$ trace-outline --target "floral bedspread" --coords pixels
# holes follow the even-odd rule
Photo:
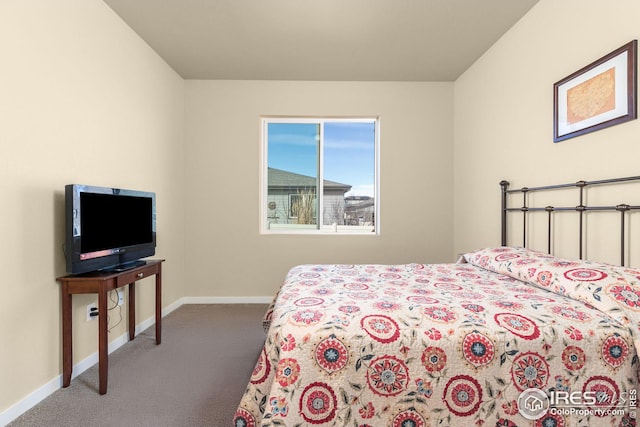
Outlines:
[[[635,343],[640,323],[640,271],[602,264],[566,260],[519,248],[488,248],[465,255],[466,264],[357,265],[303,265],[291,269],[266,316],[268,334],[245,393],[232,421],[236,427],[271,426],[386,426],[401,427],[454,426],[635,426],[635,395],[638,382],[638,360]],[[541,398],[544,408],[529,407],[531,396]],[[531,388],[543,391],[542,395],[531,394]]]

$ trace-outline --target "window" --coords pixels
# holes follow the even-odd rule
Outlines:
[[[263,118],[263,167],[261,203],[262,233],[298,233],[375,234],[379,232],[378,169],[379,120],[375,118],[310,119],[290,118]]]

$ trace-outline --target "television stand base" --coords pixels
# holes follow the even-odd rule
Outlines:
[[[144,260],[137,260],[125,263],[99,270],[99,271],[104,272],[123,272],[128,270],[146,265],[147,262]]]

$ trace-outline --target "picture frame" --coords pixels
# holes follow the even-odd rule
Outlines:
[[[554,84],[554,143],[632,120],[637,119],[637,40],[633,40]]]

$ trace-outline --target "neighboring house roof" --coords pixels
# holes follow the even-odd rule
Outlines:
[[[311,187],[315,187],[317,180],[316,178],[274,168],[268,168],[268,188],[290,188]],[[352,186],[350,185],[327,180],[323,180],[324,189],[341,190],[345,192],[349,191]]]

